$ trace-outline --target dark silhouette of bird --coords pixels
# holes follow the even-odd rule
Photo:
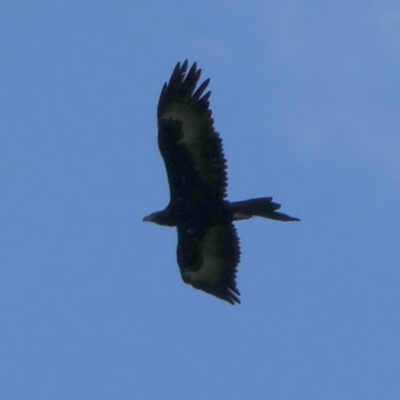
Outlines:
[[[212,114],[209,105],[210,92],[204,93],[209,83],[209,78],[198,86],[201,72],[195,62],[188,72],[188,60],[181,64],[177,64],[168,83],[164,84],[160,96],[157,113],[158,121],[158,145],[166,167],[170,191],[170,202],[164,210],[150,214],[143,219],[161,225],[178,228],[177,259],[183,281],[232,304],[240,303],[240,294],[236,282],[237,269],[240,259],[240,249],[239,240],[233,222],[257,216],[283,221],[300,221],[277,211],[281,206],[273,201],[271,196],[236,202],[231,202],[226,199],[227,185],[227,166],[223,151],[221,138],[214,128]]]

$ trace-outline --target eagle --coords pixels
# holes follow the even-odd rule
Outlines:
[[[184,282],[232,304],[240,303],[240,293],[237,287],[236,276],[241,253],[238,235],[233,222],[257,216],[280,221],[300,221],[298,219],[279,212],[280,205],[272,201],[272,196],[234,202],[227,201],[227,164],[223,151],[222,141],[215,129],[209,102],[211,91],[205,92],[210,81],[210,78],[198,85],[201,73],[195,62],[188,71],[188,60],[176,65],[168,82],[164,84],[160,95],[157,112],[158,126],[158,145],[165,164],[170,192],[170,201],[165,209],[146,216],[143,220],[170,227],[176,227],[178,236],[177,253],[177,260],[181,275]]]

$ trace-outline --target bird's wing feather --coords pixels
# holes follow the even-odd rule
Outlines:
[[[197,230],[193,229],[186,229],[178,228],[178,243],[177,254],[178,262],[183,280],[195,287],[229,302],[232,304],[240,303],[240,294],[237,288],[236,281],[237,266],[240,260],[240,249],[239,240],[234,226],[230,223],[219,223],[206,227],[202,227]]]
[[[209,102],[210,92],[203,94],[210,80],[205,81],[196,89],[201,73],[195,62],[187,73],[188,64],[186,60],[182,65],[178,63],[169,81],[162,89],[158,106],[158,141],[160,150],[166,166],[172,199],[182,194],[183,189],[190,190],[194,187],[205,192],[207,196],[222,199],[226,197],[227,178],[226,169],[226,161],[223,153],[222,142],[218,134],[214,129]]]

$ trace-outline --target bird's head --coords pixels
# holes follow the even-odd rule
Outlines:
[[[150,214],[151,215],[146,216],[143,218],[143,222],[152,222],[157,223],[157,215],[160,213],[158,212],[154,212]]]
[[[145,222],[151,222],[155,223],[159,225],[169,226],[173,226],[177,225],[173,222],[172,217],[168,209],[165,210],[156,212],[144,217],[143,220]]]

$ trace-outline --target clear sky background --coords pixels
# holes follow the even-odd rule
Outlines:
[[[338,0],[334,2],[281,0],[277,1],[212,0],[192,1],[2,1],[0,8],[0,399],[80,400],[96,399],[256,399],[392,400],[400,398],[400,5],[398,1]],[[160,91],[178,61],[186,59],[199,62],[204,78],[211,77],[211,101],[216,129],[222,136],[229,169],[229,198],[235,200],[270,195],[283,206],[282,211],[302,219],[301,223],[281,223],[260,218],[237,224],[243,250],[238,279],[243,305],[232,306],[182,283],[176,261],[176,230],[142,222],[142,217],[167,205],[169,194],[164,166],[156,142],[156,108]]]

